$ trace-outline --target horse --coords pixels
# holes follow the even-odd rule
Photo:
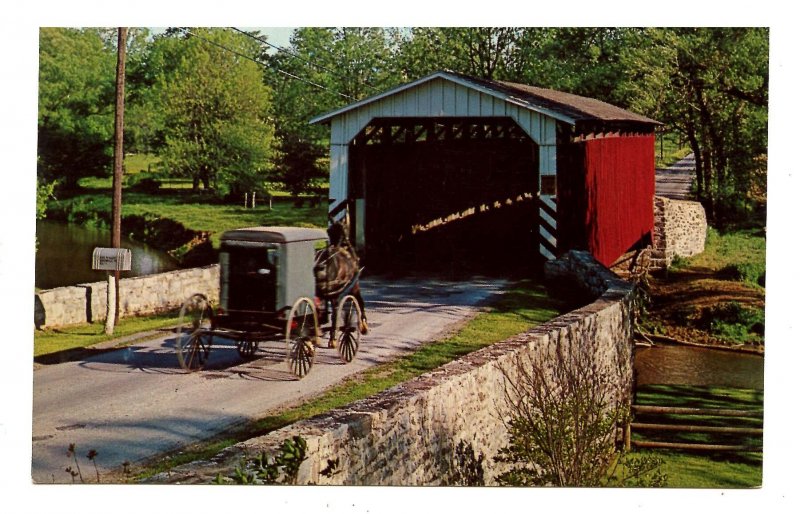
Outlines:
[[[358,257],[347,236],[346,218],[344,221],[333,221],[328,229],[329,243],[324,249],[318,251],[315,257],[314,274],[318,296],[325,301],[330,301],[334,311],[334,324],[336,316],[336,304],[338,297],[344,294],[352,294],[355,298],[361,311],[361,317],[359,329],[362,334],[367,334],[368,328],[364,302],[360,292],[358,277],[360,273]],[[329,344],[333,346],[333,340]]]

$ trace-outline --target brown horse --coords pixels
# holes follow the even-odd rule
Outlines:
[[[364,302],[360,292],[358,281],[359,267],[359,259],[347,236],[346,217],[344,221],[333,222],[329,228],[330,245],[316,253],[314,272],[317,294],[323,300],[330,301],[334,310],[334,324],[335,322],[338,297],[346,292],[354,296],[361,310],[361,317],[359,329],[363,334],[367,334],[368,328]]]
[[[331,300],[339,296],[354,279],[358,271],[358,259],[351,249],[344,245],[330,245],[317,253],[314,270],[317,290],[320,297],[326,300]]]

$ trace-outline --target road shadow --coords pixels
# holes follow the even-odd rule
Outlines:
[[[286,348],[283,341],[267,341],[259,343],[258,349],[252,357],[246,358],[239,355],[234,341],[218,337],[213,340],[211,351],[203,369],[193,373],[206,379],[237,378],[262,381],[295,381],[300,379],[290,372],[286,363]],[[79,361],[78,366],[84,369],[107,373],[127,373],[134,371],[151,374],[190,374],[179,365],[175,351],[176,338],[169,338],[162,341],[160,345],[131,345],[124,348],[77,352],[71,359],[53,362]],[[314,366],[344,365],[335,349],[318,348]]]

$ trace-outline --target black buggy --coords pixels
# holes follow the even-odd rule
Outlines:
[[[336,349],[341,359],[347,363],[352,361],[359,349],[361,334],[366,332],[366,320],[358,282],[361,271],[358,267],[358,259],[345,237],[324,246],[329,234],[319,229],[290,227],[255,227],[229,231],[222,234],[220,254],[220,306],[212,306],[206,296],[196,293],[183,304],[176,334],[176,351],[179,365],[188,372],[202,369],[207,360],[214,341],[225,340],[234,342],[241,358],[253,358],[262,342],[284,340],[287,365],[293,374],[301,378],[309,373],[314,363],[317,349],[323,346]],[[342,234],[342,228],[334,223],[331,234]],[[322,342],[321,334],[328,332],[327,344]]]

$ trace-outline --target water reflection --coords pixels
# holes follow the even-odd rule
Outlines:
[[[710,386],[721,386],[754,389],[764,389],[764,360],[762,356],[737,352],[681,346],[655,346],[650,348],[638,348],[635,354],[635,368],[638,385],[655,384],[672,384]]]
[[[92,253],[95,247],[108,247],[110,242],[110,231],[102,230],[50,221],[37,221],[38,249],[36,255],[35,286],[44,289],[104,280],[106,276],[105,272],[91,270]],[[132,271],[121,273],[122,277],[144,276],[178,269],[178,263],[167,254],[123,237],[122,246],[132,250]]]

